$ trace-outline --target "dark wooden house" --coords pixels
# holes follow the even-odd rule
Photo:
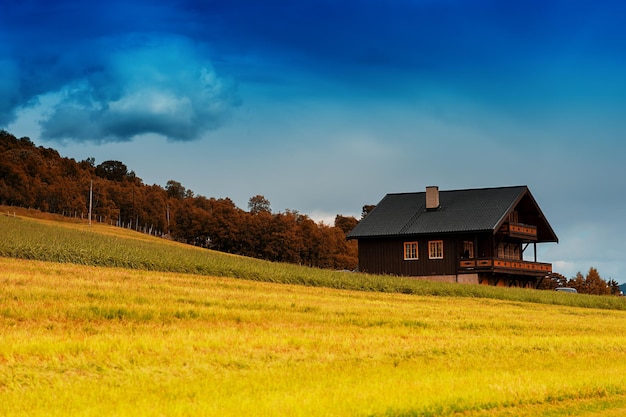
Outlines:
[[[557,237],[529,190],[526,186],[443,191],[439,191],[438,187],[426,187],[426,192],[387,194],[376,206],[348,235],[348,239],[358,239],[359,270],[363,272],[425,278],[442,281],[535,288],[539,279],[551,273],[551,264],[537,262],[537,243],[558,242]]]

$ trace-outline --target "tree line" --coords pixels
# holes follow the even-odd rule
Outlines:
[[[613,279],[605,280],[601,277],[597,269],[592,266],[585,276],[580,271],[573,277],[569,279],[558,273],[552,273],[541,281],[538,286],[538,289],[554,290],[559,287],[566,287],[575,288],[578,293],[598,295],[622,295],[621,288],[617,281]]]
[[[66,216],[86,218],[89,208],[90,188],[92,192],[91,212],[93,220],[140,231],[215,250],[268,260],[294,263],[316,267],[338,269],[355,269],[358,263],[356,242],[346,240],[346,234],[359,222],[355,218],[337,215],[333,226],[317,223],[305,215],[293,210],[277,213],[272,212],[270,202],[259,194],[250,198],[247,211],[238,207],[228,198],[207,198],[187,189],[179,182],[170,179],[165,186],[144,184],[141,178],[120,161],[105,161],[97,165],[94,157],[78,162],[71,158],[63,157],[54,149],[35,146],[28,137],[18,138],[1,129],[0,134],[0,204],[34,209]]]
[[[4,130],[0,130],[0,205],[30,208],[71,217],[86,218],[88,212],[90,187],[92,191],[92,218],[96,221],[140,231],[215,250],[273,261],[287,262],[315,267],[354,270],[358,264],[357,241],[346,241],[346,235],[359,221],[353,217],[337,215],[333,226],[317,223],[305,215],[293,210],[277,213],[272,212],[270,202],[261,194],[250,198],[247,211],[237,207],[230,198],[208,198],[194,193],[175,180],[168,181],[165,187],[157,185],[147,185],[121,161],[105,161],[96,165],[94,157],[78,162],[71,158],[63,157],[54,149],[35,146],[28,137],[17,138]],[[593,266],[585,276],[579,271],[573,279],[554,272],[539,283],[539,288],[550,290],[563,286],[576,288],[579,293],[604,295],[621,293],[618,283],[614,279],[604,280]],[[362,216],[365,217],[374,206],[364,206]]]

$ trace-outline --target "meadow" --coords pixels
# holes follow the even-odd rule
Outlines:
[[[269,282],[342,289],[422,295],[489,298],[528,302],[597,308],[626,310],[626,299],[617,297],[589,296],[568,297],[568,295],[551,291],[528,291],[524,289],[507,289],[494,287],[430,282],[401,277],[372,275],[303,267],[291,264],[266,262],[261,260],[212,251],[159,238],[122,228],[95,223],[90,227],[83,222],[64,223],[51,219],[38,219],[8,215],[0,215],[0,256],[7,257],[105,267],[117,267],[152,271],[188,273]]]
[[[621,298],[433,283],[321,270],[261,262],[186,246],[121,229],[0,216],[0,416],[196,416],[200,415],[345,416],[622,416],[626,411],[626,312]]]

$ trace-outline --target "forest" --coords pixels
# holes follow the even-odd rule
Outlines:
[[[346,240],[346,234],[359,222],[356,218],[337,215],[333,226],[315,222],[306,215],[293,210],[276,213],[272,212],[270,202],[262,195],[251,196],[247,211],[238,207],[228,198],[211,198],[195,194],[177,181],[171,180],[163,187],[159,185],[148,185],[122,162],[109,160],[96,165],[94,157],[79,161],[62,156],[54,149],[37,146],[27,137],[18,138],[6,131],[0,129],[0,205],[23,207],[75,218],[88,219],[91,195],[91,220],[127,228],[215,250],[273,261],[293,263],[315,267],[353,271],[357,265],[357,242]]]

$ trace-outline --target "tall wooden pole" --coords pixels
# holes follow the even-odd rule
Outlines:
[[[170,213],[169,204],[166,204],[167,211],[166,211],[167,229],[167,233],[169,236],[170,232]]]
[[[93,180],[91,180],[90,186],[89,205],[89,212],[88,216],[89,220],[89,226],[91,226],[92,213],[92,209],[93,191]]]

